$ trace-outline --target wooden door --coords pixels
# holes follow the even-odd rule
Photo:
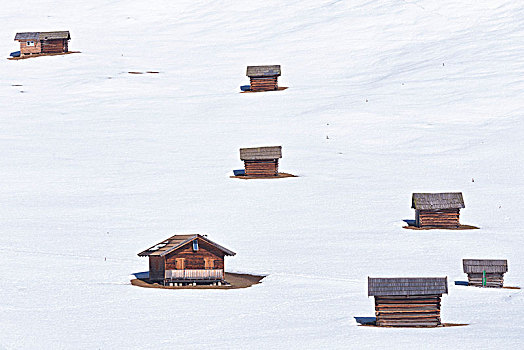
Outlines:
[[[176,258],[175,261],[176,265],[176,269],[179,270],[184,270],[185,268],[185,258]]]
[[[213,269],[214,267],[214,262],[212,258],[204,258],[205,265],[205,269]]]

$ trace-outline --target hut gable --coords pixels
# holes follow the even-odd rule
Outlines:
[[[246,75],[251,78],[252,77],[277,77],[281,75],[281,66],[279,65],[264,65],[262,66],[248,66]]]
[[[468,276],[468,284],[472,286],[483,287],[502,288],[504,281],[504,275],[508,270],[507,260],[472,259],[463,259],[463,270]]]
[[[138,254],[140,256],[145,256],[149,257],[149,280],[171,285],[176,284],[186,285],[189,284],[206,284],[224,282],[224,257],[227,255],[231,256],[236,254],[225,248],[210,240],[205,236],[199,235],[175,235],[145,250]]]
[[[244,161],[245,160],[272,160],[282,158],[282,146],[266,146],[268,147],[244,148],[240,148],[240,159]]]
[[[269,65],[265,66],[248,66],[246,74],[250,79],[250,91],[260,92],[261,91],[274,91],[279,89],[278,84],[278,78],[281,74],[281,70],[280,65]]]
[[[447,277],[439,278],[368,278],[368,296],[399,296],[422,295],[433,295],[444,294],[448,292],[447,281]]]
[[[458,209],[465,208],[463,197],[461,192],[454,192],[452,193],[413,193],[412,198],[412,208],[419,210],[430,210],[453,209]]]
[[[465,273],[483,273],[484,271],[487,273],[505,273],[508,271],[507,260],[493,260],[483,259],[485,260],[479,259],[463,259],[463,269]]]
[[[270,147],[244,148],[240,148],[240,159],[244,161],[245,169],[245,175],[260,177],[271,177],[278,176],[278,163],[280,158],[282,158],[282,150],[281,146],[272,146]]]

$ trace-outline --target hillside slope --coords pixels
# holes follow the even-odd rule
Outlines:
[[[510,262],[505,284],[524,287],[523,232],[523,148],[524,34],[524,4],[500,0],[454,1],[202,1],[33,1],[2,3],[0,49],[5,57],[18,48],[13,36],[20,31],[71,30],[70,49],[83,53],[16,61],[0,60],[0,128],[1,210],[0,349],[180,348],[381,348],[517,348],[523,341],[524,298],[521,290],[484,290],[453,285],[466,278],[461,269],[461,258],[506,258]],[[268,275],[263,283],[247,289],[224,291],[142,289],[129,285],[129,274],[146,270],[148,262],[135,254],[174,233],[201,232],[238,254],[225,262],[229,271]],[[467,327],[428,329],[385,329],[358,327],[354,317],[374,316],[373,299],[367,297],[367,276],[448,276],[450,294],[443,297],[442,321],[471,324]],[[402,229],[404,219],[412,219],[411,192],[463,191],[466,204],[460,221],[481,227],[472,231],[414,231]],[[267,181],[239,181],[228,178],[230,170],[242,167],[237,148],[262,145],[283,145],[281,170],[297,174],[298,178]],[[276,93],[240,94],[238,86],[248,83],[244,67],[256,64],[282,64],[281,85],[290,89]],[[130,71],[160,71],[156,74],[132,75]]]

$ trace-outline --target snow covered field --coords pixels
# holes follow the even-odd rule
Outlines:
[[[194,0],[160,1],[2,1],[0,8],[0,56],[19,49],[13,35],[22,31],[71,30],[70,48],[83,53],[16,61],[0,60],[0,221],[0,349],[117,349],[121,348],[320,349],[379,348],[440,349],[519,348],[524,340],[524,296],[522,290],[484,290],[453,285],[463,280],[461,258],[508,258],[505,285],[524,287],[523,143],[524,131],[524,3],[497,0],[213,1]],[[131,287],[129,274],[147,270],[148,262],[135,254],[174,233],[207,233],[210,239],[238,253],[225,261],[227,271],[268,275],[259,286],[237,290],[159,290]],[[469,323],[467,327],[424,329],[360,328],[353,317],[374,316],[373,298],[367,298],[367,277],[448,276],[449,290],[442,303],[442,322]],[[463,191],[466,204],[460,221],[482,228],[469,231],[415,231],[402,229],[404,219],[413,219],[411,192]],[[229,171],[243,167],[238,157],[238,147],[283,145],[282,169],[300,178],[248,181],[229,179]],[[239,94],[239,86],[248,83],[245,67],[258,64],[282,64],[281,86],[291,87],[282,92]],[[126,72],[150,70],[161,74],[132,75]]]

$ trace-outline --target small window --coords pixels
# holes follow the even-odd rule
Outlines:
[[[193,242],[193,251],[198,251],[199,247],[198,246],[198,242],[199,241],[195,240]]]
[[[34,41],[27,41],[26,44],[26,46],[34,46]]]

